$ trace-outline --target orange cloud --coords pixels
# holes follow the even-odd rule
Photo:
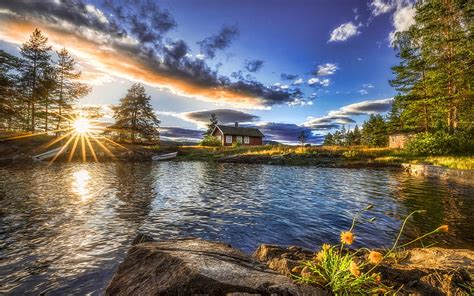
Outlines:
[[[20,44],[26,41],[33,30],[37,28],[41,29],[55,48],[66,47],[83,62],[94,68],[94,70],[109,75],[143,83],[155,87],[164,88],[175,94],[195,98],[203,101],[229,103],[236,107],[247,108],[264,108],[265,104],[262,98],[243,92],[235,91],[224,86],[202,86],[190,78],[182,77],[175,77],[161,73],[136,56],[132,56],[124,51],[118,50],[111,46],[106,42],[121,42],[124,47],[129,40],[112,40],[100,33],[83,31],[81,35],[74,31],[77,27],[68,26],[66,22],[62,27],[38,21],[34,22],[21,19],[0,12],[0,38],[5,41],[16,44]],[[90,35],[87,39],[84,35]],[[90,76],[84,79],[89,80]]]

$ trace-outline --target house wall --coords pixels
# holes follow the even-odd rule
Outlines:
[[[392,134],[394,135],[389,135],[389,147],[392,148],[404,148],[407,142],[412,135],[413,134]]]
[[[237,137],[236,135],[232,135],[232,143],[227,143],[225,141],[225,135],[222,135],[221,131],[217,129],[216,129],[214,133],[212,135],[214,136],[221,137],[221,144],[224,146],[231,146],[234,144],[233,143],[237,143]],[[243,141],[244,136],[242,136],[242,141],[241,145],[252,146],[258,145],[262,145],[263,144],[263,140],[262,137],[249,137],[249,144],[245,144]]]

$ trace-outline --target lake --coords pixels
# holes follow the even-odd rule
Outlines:
[[[260,243],[300,246],[315,249],[324,242],[337,243],[340,231],[349,229],[353,213],[371,204],[375,207],[362,218],[376,217],[375,223],[366,222],[356,226],[356,246],[378,247],[389,246],[393,241],[404,217],[413,210],[426,209],[427,214],[414,216],[402,240],[406,241],[443,224],[449,224],[450,231],[423,243],[437,242],[441,247],[474,248],[474,224],[471,220],[474,206],[474,186],[456,185],[414,177],[394,169],[347,169],[258,165],[219,164],[200,162],[165,162],[160,163],[88,163],[54,164],[50,166],[24,166],[0,168],[0,293],[61,295],[74,293],[83,294],[101,294],[138,233],[147,233],[158,239],[166,239],[190,236],[223,241],[251,254]]]

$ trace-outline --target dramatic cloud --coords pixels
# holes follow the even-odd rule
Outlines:
[[[414,6],[412,5],[409,5],[405,6],[397,7],[396,11],[394,12],[393,19],[393,23],[394,29],[389,35],[390,42],[393,43],[394,39],[396,33],[408,30],[414,23],[415,25],[415,18],[416,10]]]
[[[239,29],[235,26],[224,26],[218,34],[208,37],[198,43],[199,46],[200,44],[201,52],[210,58],[214,58],[216,54],[216,51],[224,49],[228,47],[235,38],[239,35]]]
[[[329,115],[357,115],[372,114],[383,113],[389,111],[393,102],[393,98],[387,98],[389,99],[372,100],[364,101],[348,105],[342,107],[338,110],[329,112]]]
[[[249,108],[266,108],[273,105],[290,103],[300,99],[299,93],[288,90],[271,88],[248,77],[235,80],[219,75],[216,70],[212,70],[201,58],[193,58],[185,41],[165,38],[164,34],[177,26],[175,22],[168,12],[160,8],[151,1],[125,2],[126,6],[116,7],[113,1],[106,1],[105,12],[92,5],[85,5],[81,0],[59,1],[54,0],[34,1],[19,0],[0,2],[0,40],[16,44],[22,44],[36,27],[41,29],[55,48],[68,47],[78,60],[94,72],[138,82],[167,90],[175,94],[190,97],[209,102],[229,103],[236,107]],[[213,57],[216,51],[226,48],[239,32],[235,27],[224,27],[218,34],[207,38],[200,42],[202,53],[208,57]]]
[[[202,139],[204,131],[200,130],[188,129],[176,127],[161,127],[160,130],[160,136],[173,139],[174,140],[178,140],[197,141],[201,139]]]
[[[282,73],[280,76],[281,79],[286,81],[293,80],[299,77],[297,76],[299,75],[291,74]]]
[[[325,76],[334,74],[338,68],[336,64],[328,63],[320,65],[316,68],[318,69],[314,71],[313,74],[320,76]]]
[[[351,37],[359,34],[360,32],[357,25],[355,25],[351,22],[349,22],[341,25],[333,30],[330,36],[329,42],[344,41]]]
[[[264,61],[260,60],[247,60],[245,63],[244,67],[247,71],[252,72],[254,73],[259,71],[263,66],[264,65]]]
[[[293,144],[298,143],[298,137],[302,131],[306,131],[308,138],[306,142],[314,144],[321,144],[324,140],[324,135],[316,134],[313,129],[307,127],[301,126],[294,124],[282,123],[268,122],[264,122],[256,125],[262,132],[265,136],[265,140],[270,140],[277,141],[283,143]]]
[[[303,126],[310,127],[316,130],[319,129],[326,130],[331,129],[338,128],[342,125],[346,124],[355,123],[356,121],[349,116],[355,116],[371,114],[383,113],[389,111],[390,108],[393,101],[393,97],[388,99],[374,100],[364,101],[348,105],[342,107],[337,110],[330,111],[327,116],[319,117],[309,117],[307,121],[302,124]]]
[[[209,110],[197,111],[182,113],[182,118],[186,120],[200,124],[208,124],[212,113],[216,114],[219,124],[228,124],[238,122],[242,123],[243,122],[250,122],[258,120],[258,116],[240,111],[229,109],[217,109],[213,110]]]

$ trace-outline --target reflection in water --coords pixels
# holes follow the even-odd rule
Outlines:
[[[0,168],[0,294],[72,294],[101,293],[138,232],[146,232],[159,239],[192,236],[225,241],[250,253],[260,242],[313,248],[324,242],[337,243],[339,230],[350,228],[352,212],[371,204],[375,207],[365,218],[376,217],[376,223],[358,225],[356,229],[358,246],[378,247],[390,245],[404,216],[414,210],[426,209],[429,213],[413,217],[403,241],[447,223],[451,230],[435,238],[440,244],[455,247],[472,247],[474,243],[474,226],[470,220],[474,191],[472,187],[440,183],[412,177],[396,171],[386,170],[358,170],[223,164],[169,162],[165,163],[56,164],[50,167],[20,167]]]
[[[88,181],[90,180],[90,176],[88,171],[84,169],[81,169],[73,174],[74,177],[74,181],[72,185],[73,187],[73,191],[79,195],[83,201],[87,200],[89,197],[90,191],[88,187]]]

